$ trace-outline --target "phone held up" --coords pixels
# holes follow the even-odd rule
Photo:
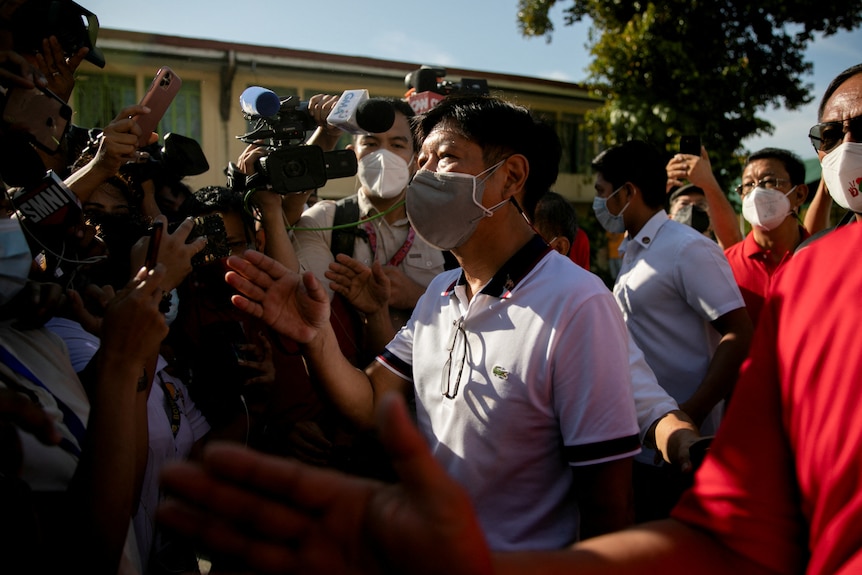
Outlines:
[[[140,103],[150,109],[150,113],[135,116],[135,120],[141,128],[142,133],[137,146],[142,148],[148,144],[152,133],[157,131],[158,125],[182,85],[182,80],[170,67],[164,66],[159,69],[150,86]]]
[[[680,140],[679,153],[684,154],[694,155],[699,157],[701,154],[701,141],[699,136],[695,135],[682,135]]]

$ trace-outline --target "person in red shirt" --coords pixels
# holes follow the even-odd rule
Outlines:
[[[808,194],[808,188],[805,182],[805,165],[793,152],[776,148],[765,148],[749,156],[743,169],[742,180],[737,190],[743,200],[743,215],[753,228],[743,241],[730,246],[725,252],[753,323],[756,325],[767,293],[775,273],[793,254],[795,249],[809,235],[799,222],[798,211]]]

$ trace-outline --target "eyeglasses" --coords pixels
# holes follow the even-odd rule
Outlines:
[[[789,180],[780,178],[767,177],[755,182],[756,181],[750,181],[737,186],[735,190],[741,197],[747,194],[757,187],[762,187],[768,189],[780,189],[784,184],[789,183]]]
[[[809,132],[809,138],[816,151],[821,151],[826,153],[830,152],[842,142],[846,133],[850,133],[859,138],[862,138],[862,115],[840,121],[820,123],[812,127]]]
[[[466,333],[463,327],[464,321],[463,316],[457,320],[452,322],[454,329],[448,349],[448,359],[445,364],[443,370],[441,386],[443,396],[449,399],[454,399],[457,395],[466,357],[467,345],[467,340]],[[455,361],[457,370],[457,374],[453,385],[450,385],[452,377],[453,359],[456,357],[454,351],[460,339],[460,359]]]

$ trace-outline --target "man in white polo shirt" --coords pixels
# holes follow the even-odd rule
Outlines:
[[[407,213],[415,232],[440,250],[452,250],[462,267],[437,275],[417,304],[412,317],[386,349],[364,372],[353,368],[340,353],[328,319],[329,298],[313,274],[296,275],[257,252],[230,259],[228,281],[246,297],[234,299],[236,306],[264,319],[277,330],[302,344],[304,355],[337,407],[360,426],[372,428],[374,407],[387,392],[415,393],[418,424],[446,471],[468,490],[491,548],[502,550],[561,548],[577,539],[615,530],[631,522],[631,460],[639,450],[625,323],[613,297],[600,280],[551,250],[522,217],[556,179],[560,147],[553,130],[535,121],[527,110],[498,99],[478,96],[446,99],[420,119],[417,132],[422,143],[418,171],[407,191]]]

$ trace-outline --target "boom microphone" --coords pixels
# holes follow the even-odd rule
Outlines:
[[[240,103],[241,109],[244,113],[255,116],[270,117],[274,116],[279,112],[281,105],[281,101],[278,95],[273,91],[257,86],[253,86],[244,90],[240,96]]]
[[[391,129],[395,119],[395,109],[385,100],[369,98],[367,90],[347,90],[342,95],[327,118],[328,123],[352,134],[382,133]]]

